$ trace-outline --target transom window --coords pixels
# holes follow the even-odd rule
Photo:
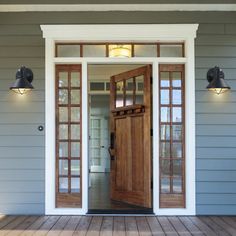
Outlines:
[[[126,43],[85,43],[87,44],[81,43],[56,43],[56,51],[55,56],[58,57],[121,57],[125,58],[134,57],[184,57],[184,42],[170,42],[172,43],[164,42],[142,43],[130,43],[124,42]]]

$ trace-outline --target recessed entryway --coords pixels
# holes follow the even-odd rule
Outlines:
[[[152,188],[151,184],[152,180],[151,169],[151,136],[150,132],[151,122],[151,66],[139,64],[137,65],[116,65],[109,64],[105,65],[88,65],[89,127],[89,213],[152,213]]]
[[[89,65],[127,64],[152,65],[153,89],[152,95],[153,143],[151,150],[152,154],[153,200],[150,201],[150,190],[146,199],[142,199],[145,191],[141,191],[137,200],[133,194],[120,194],[118,190],[113,191],[116,200],[125,199],[129,204],[138,205],[142,200],[145,207],[151,203],[155,214],[162,215],[183,215],[195,214],[195,129],[194,62],[194,41],[198,25],[180,25],[176,24],[154,25],[61,25],[41,26],[46,42],[46,104],[46,130],[46,146],[45,151],[46,155],[45,188],[45,208],[46,214],[86,214],[89,209],[89,130],[88,69]],[[135,104],[134,109],[127,109],[125,102],[121,107],[116,107],[116,100],[114,99],[110,110],[113,116],[113,128],[120,127],[115,131],[118,135],[118,140],[123,140],[122,136],[124,127],[129,131],[133,126],[137,127],[141,119],[126,119],[126,116],[141,114],[145,109],[139,104]],[[125,44],[131,42],[131,58],[111,58],[107,47],[115,42]],[[161,47],[163,43],[168,45],[172,44],[171,52],[176,49],[176,43],[183,45],[180,54],[163,55]],[[149,54],[143,57],[143,49],[141,54],[137,53],[137,48],[146,44],[152,45],[156,45],[158,50],[153,54]],[[64,49],[71,45],[76,46],[75,55],[66,49],[66,55],[58,54],[57,45],[61,45]],[[114,183],[121,187],[123,183],[129,186],[130,182],[125,182],[123,177],[128,175],[121,172],[127,170],[121,167],[120,177]],[[120,95],[115,88],[119,87],[119,76],[115,76],[113,82],[114,89],[112,93],[115,98]],[[131,142],[118,143],[122,143],[119,155],[123,157],[124,150],[130,150]],[[92,47],[91,45],[98,45],[102,47],[102,55],[94,55],[95,50],[86,50]],[[60,110],[67,109],[68,120],[64,121],[60,120]],[[64,71],[68,75],[68,85],[61,87],[59,82],[64,79]],[[80,116],[74,121],[73,113],[74,107],[80,107]],[[181,74],[181,83],[173,84],[173,79],[176,74]],[[59,143],[68,143],[68,151],[62,152]],[[77,149],[75,154],[73,145],[75,142],[80,143],[81,150]],[[177,98],[178,104],[173,103],[173,96],[185,95],[181,99]],[[160,84],[161,76],[171,82]],[[68,167],[60,168],[60,162],[68,163]],[[110,156],[114,156],[115,151],[110,145]],[[68,99],[61,103],[59,99],[68,95]],[[181,72],[177,65],[183,65],[185,69]],[[179,150],[183,147],[182,151],[173,152],[173,147]],[[174,129],[180,135],[172,135]],[[170,94],[169,100],[165,98],[166,94]],[[73,132],[81,127],[80,132]],[[131,138],[125,137],[126,140],[134,140]],[[122,82],[129,78],[121,78]],[[132,134],[132,132],[126,132],[125,135]],[[145,47],[145,53],[150,51]],[[76,83],[81,83],[73,85],[75,77]],[[60,108],[55,110],[55,104]],[[172,167],[162,169],[167,165]],[[109,139],[112,139],[113,135],[109,135]],[[160,102],[163,94],[163,103]],[[123,101],[127,98],[123,95]],[[124,115],[125,119],[119,119]],[[185,170],[181,171],[186,164]],[[61,32],[66,32],[62,36]]]

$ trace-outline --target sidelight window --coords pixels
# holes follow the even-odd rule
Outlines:
[[[159,159],[160,173],[160,207],[162,208],[185,207],[185,162],[184,139],[184,113],[185,115],[184,106],[184,65],[160,65],[159,69],[160,69],[159,75],[160,81],[160,98],[159,102],[160,112],[160,155]]]
[[[81,134],[80,130],[81,122],[81,111],[80,113],[81,105],[81,65],[57,65],[56,68],[56,207],[81,207],[81,153],[80,149],[81,139]]]

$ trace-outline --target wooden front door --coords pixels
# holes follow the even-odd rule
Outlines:
[[[110,110],[111,114],[110,129],[111,133],[110,135],[111,141],[109,150],[111,158],[111,199],[134,205],[150,208],[152,207],[151,178],[151,66],[148,65],[129,71],[111,77],[111,81]]]

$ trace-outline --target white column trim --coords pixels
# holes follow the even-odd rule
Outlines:
[[[159,213],[159,80],[158,82],[159,74],[159,62],[155,61],[152,66],[153,72],[153,92],[152,96],[153,102],[153,118],[152,116],[153,124],[153,210],[154,214],[158,215]]]
[[[45,108],[45,214],[50,214],[55,207],[55,159],[50,157],[55,157],[55,88],[55,73],[55,69],[53,61],[54,53],[54,42],[51,38],[47,38],[45,44],[45,62],[46,60],[45,67]]]
[[[153,197],[153,210],[156,215],[196,215],[196,210],[195,201],[196,196],[195,191],[195,95],[195,82],[194,45],[194,40],[198,26],[197,24],[164,24],[162,25],[45,25],[41,26],[46,43],[45,72],[46,83],[45,108],[46,113],[45,122],[46,123],[45,160],[45,214],[67,214],[71,215],[82,214],[86,214],[88,207],[88,126],[87,65],[92,63],[101,64],[111,63],[116,64],[122,63],[129,64],[153,64],[153,134],[153,178],[154,182]],[[158,75],[158,65],[161,63],[178,63],[185,64],[186,90],[186,118],[186,199],[186,209],[159,209],[159,131]],[[83,177],[82,188],[82,208],[55,208],[55,157],[55,127],[55,65],[60,63],[77,64],[82,64],[82,118],[83,122],[82,137],[82,154],[83,168],[82,173]],[[162,40],[169,41],[178,41],[185,42],[186,58],[129,58],[125,59],[103,58],[54,58],[54,51],[55,43],[59,41],[73,42],[74,41],[92,41],[100,42],[111,41],[122,41],[149,42]]]
[[[88,210],[88,186],[89,188],[88,182],[88,178],[89,172],[88,174],[89,164],[89,160],[88,156],[89,156],[88,150],[89,146],[89,136],[88,115],[88,83],[87,62],[82,62],[82,85],[81,83],[82,91],[82,108],[81,112],[82,118],[82,128],[81,126],[82,132],[82,141],[81,145],[82,153],[82,208],[85,214]]]

